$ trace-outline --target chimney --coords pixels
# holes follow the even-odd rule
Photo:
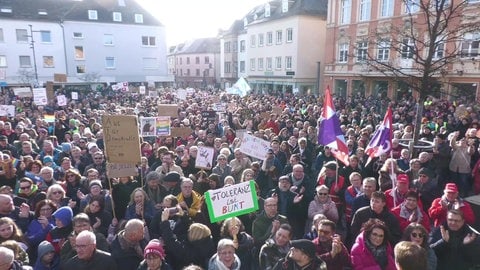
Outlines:
[[[125,0],[118,0],[118,5],[122,7],[123,7],[127,6],[125,4]]]

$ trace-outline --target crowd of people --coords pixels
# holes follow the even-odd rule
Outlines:
[[[474,206],[465,199],[480,192],[480,166],[478,109],[472,101],[430,98],[425,102],[420,137],[428,145],[412,152],[407,143],[413,136],[417,104],[411,96],[394,101],[381,97],[335,97],[334,102],[349,151],[349,164],[345,165],[335,159],[330,147],[318,144],[318,130],[323,102],[322,97],[289,95],[250,95],[242,98],[213,91],[195,91],[184,100],[177,98],[173,89],[166,89],[156,98],[130,93],[80,93],[80,100],[69,100],[67,106],[59,107],[53,99],[45,106],[37,106],[28,98],[19,98],[7,89],[0,97],[0,103],[16,105],[15,115],[0,118],[0,269],[92,269],[147,270],[300,269],[417,270],[472,269],[480,264],[480,242]],[[109,177],[102,126],[102,115],[161,116],[157,104],[178,104],[178,115],[171,118],[171,127],[191,127],[191,132],[182,136],[142,137],[140,147],[142,157],[135,176]],[[254,180],[259,207],[257,211],[211,223],[204,195],[205,191]],[[393,110],[393,137],[390,151],[372,159],[364,153],[388,106]],[[240,150],[241,136],[246,133],[268,141],[270,146],[264,159],[253,158]],[[214,148],[212,169],[195,167],[199,145]],[[216,119],[204,118],[201,113],[219,108]],[[54,114],[55,122],[47,122],[44,116]]]

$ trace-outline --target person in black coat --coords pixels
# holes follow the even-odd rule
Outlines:
[[[176,239],[170,227],[170,223],[168,220],[170,214],[168,208],[162,211],[162,221],[160,224],[160,228],[163,233],[162,238],[165,244],[167,262],[171,265],[173,269],[180,269],[191,264],[198,265],[204,269],[208,269],[208,259],[214,254],[216,250],[214,243],[211,236],[211,231],[206,225],[199,223],[192,223],[189,228],[187,239],[183,241]]]
[[[138,219],[129,219],[125,226],[125,229],[119,232],[115,237],[111,245],[111,253],[113,258],[118,266],[117,270],[128,270],[137,269],[140,263],[143,259],[143,251],[148,242],[145,238],[145,233],[144,222]]]

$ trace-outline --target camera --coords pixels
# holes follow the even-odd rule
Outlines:
[[[179,212],[179,209],[175,207],[170,207],[172,208],[167,208],[169,212],[169,214],[175,214]]]

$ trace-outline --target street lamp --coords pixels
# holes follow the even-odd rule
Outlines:
[[[33,32],[40,32],[38,31],[33,31],[32,26],[33,25],[29,24],[30,31],[30,35],[29,36],[27,36],[31,38],[31,42],[30,44],[32,49],[33,55],[34,68],[35,80],[36,85],[38,85],[38,75],[36,59],[35,47],[35,43],[33,35]]]

